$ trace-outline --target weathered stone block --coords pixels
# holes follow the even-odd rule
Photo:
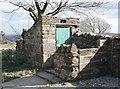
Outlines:
[[[79,49],[80,53],[80,56],[83,56],[86,55],[84,56],[88,55],[92,55],[96,53],[97,53],[98,49],[99,48],[87,48],[85,49]]]
[[[89,63],[93,57],[94,56],[88,55],[84,56],[80,56],[80,63]]]
[[[101,47],[104,45],[107,40],[108,39],[99,39],[98,42],[98,46]]]
[[[71,47],[71,53],[73,53],[77,54],[78,50],[77,46],[73,43]]]

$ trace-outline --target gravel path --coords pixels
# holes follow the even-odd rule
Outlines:
[[[59,83],[55,84],[49,84],[51,83],[47,84],[47,80],[46,83],[41,81],[41,79],[35,83],[36,79],[35,78],[33,79],[28,79],[27,83],[30,83],[26,85],[26,79],[23,83],[22,79],[23,80],[22,78],[21,81],[17,81],[20,83],[14,82],[14,84],[12,83],[13,85],[17,84],[15,85],[19,85],[19,83],[24,86],[13,87],[15,88],[9,88],[5,87],[2,89],[43,89],[43,87],[48,87],[46,88],[52,87],[53,88],[54,86],[54,89],[57,89],[57,87],[63,87],[61,88],[66,87],[68,89],[70,88],[68,87],[76,88],[77,87],[81,88],[79,87],[119,87],[119,88],[116,89],[120,89],[120,83],[120,78],[116,78],[109,76],[103,76],[105,77],[101,77],[93,79],[80,81],[70,83],[70,82]],[[11,84],[7,84],[8,83],[10,82],[7,82],[6,84],[6,85],[10,85]],[[38,77],[37,80],[39,79]],[[12,80],[15,81],[17,80]],[[41,86],[40,84],[41,82]]]
[[[71,83],[67,82],[62,84],[54,84],[49,87],[120,87],[120,78],[115,78],[108,76],[103,76],[105,77],[94,78],[96,79],[85,80],[77,82]]]

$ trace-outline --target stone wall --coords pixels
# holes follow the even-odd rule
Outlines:
[[[83,34],[79,33],[81,34],[74,33],[76,34],[73,34],[73,39],[72,37],[73,43],[74,43],[78,46],[77,47],[82,49],[85,48],[97,48],[98,46],[98,40],[103,37],[99,35],[93,36],[95,35],[86,34],[88,33]]]
[[[43,63],[42,56],[43,58],[42,53],[42,42],[43,44],[42,39],[42,19],[40,18],[37,22],[33,24],[33,25],[28,31],[24,30],[23,31],[22,35],[23,41],[23,51],[25,55],[24,56],[28,61],[30,63],[35,66],[43,66],[41,64]]]
[[[73,54],[75,53],[71,51],[72,49],[72,47],[70,46],[62,46],[64,45],[60,46],[54,55],[54,62],[55,68],[61,78],[68,81],[69,80],[78,79],[76,78],[81,79],[87,79],[94,78],[100,76],[105,75],[109,72],[107,71],[108,67],[108,60],[110,60],[108,56],[110,54],[106,51],[102,49],[96,48],[79,49],[76,49],[76,54]],[[79,54],[78,52],[79,50]]]
[[[54,44],[56,44],[55,39],[55,31],[56,25],[51,25],[51,23],[55,22],[55,20],[56,19],[49,17],[44,17],[46,16],[42,17],[42,34],[43,40],[42,38],[43,44],[43,49],[42,47],[43,51],[43,54],[42,52],[43,58],[43,62],[42,67],[47,68],[54,66],[53,65],[53,59],[51,57],[52,53],[53,55],[56,49],[56,45]],[[54,19],[54,21],[52,20],[53,19]]]
[[[114,38],[112,39],[111,40],[112,44],[111,55],[110,68],[111,69],[110,73],[111,75],[116,77],[120,77],[120,38]]]
[[[72,28],[72,31],[73,33],[79,24],[79,19],[75,18],[59,18],[47,16],[41,16],[43,17],[39,18],[37,22],[33,24],[33,26],[28,30],[23,30],[22,36],[23,40],[23,50],[25,55],[24,55],[27,60],[32,64],[36,66],[39,66],[45,68],[49,68],[53,66],[53,62],[54,62],[52,58],[51,59],[51,55],[53,55],[56,50],[56,41],[55,37],[56,35],[55,30],[57,26],[67,26]]]
[[[42,22],[43,20],[42,24],[45,25],[55,24],[53,25],[57,24],[58,25],[62,24],[63,26],[63,24],[66,25],[72,26],[73,25],[79,26],[80,22],[79,23],[79,18],[60,18],[48,16],[42,16],[42,20],[43,18]]]
[[[43,44],[43,56],[44,64],[42,65],[44,68],[48,68],[53,67],[54,63],[54,61],[52,57],[53,53],[54,54],[56,50],[56,37],[55,39],[56,35],[56,28],[59,26],[66,26],[71,27],[72,32],[74,33],[74,29],[76,28],[74,25],[78,26],[79,24],[79,19],[75,18],[59,18],[47,16],[43,16],[42,19],[42,32],[43,40],[42,38]]]
[[[78,67],[79,61],[77,50],[78,52],[78,50],[75,44],[72,44],[72,46],[68,45],[61,45],[57,50],[53,56],[54,60],[54,66],[56,71],[59,75],[59,77],[66,81],[69,81],[75,79],[78,75],[79,71]]]
[[[81,49],[77,48],[76,51],[78,50],[78,55],[76,52],[75,62],[75,66],[71,66],[73,62],[72,62],[74,58],[73,59],[74,52],[69,51],[72,50],[71,47],[72,46],[63,46],[63,45],[57,49],[59,51],[56,51],[54,59],[55,61],[54,60],[55,65],[55,69],[57,69],[57,73],[58,71],[60,77],[66,80],[72,80],[77,78],[78,79],[89,79],[101,76],[108,75],[108,74],[113,76],[116,77],[120,77],[120,44],[120,38],[108,38],[104,39],[99,39],[99,44],[97,48],[87,48]],[[71,72],[74,76],[70,77]],[[72,71],[75,70],[77,71]]]
[[[97,48],[89,48],[85,49],[79,49],[80,53],[80,62],[79,66],[80,66],[79,68],[80,72],[78,77],[80,78],[78,79],[89,79],[97,77],[108,74],[108,70],[107,72],[108,66],[108,60],[110,60],[110,58],[107,58],[109,54],[107,51],[108,50],[103,50],[100,48],[101,49]]]

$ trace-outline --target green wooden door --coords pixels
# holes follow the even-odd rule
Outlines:
[[[58,47],[62,44],[70,44],[70,28],[66,27],[60,27],[62,28],[58,27],[60,28],[56,28],[56,46]]]

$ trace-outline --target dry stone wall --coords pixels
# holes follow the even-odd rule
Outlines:
[[[87,48],[81,49],[77,48],[76,44],[73,43],[72,46],[68,45],[62,45],[58,48],[53,56],[54,62],[54,66],[57,73],[58,71],[59,76],[66,81],[70,81],[76,79],[88,79],[95,78],[101,76],[107,75],[109,74],[113,76],[120,77],[120,52],[120,38],[107,38],[105,39],[101,38],[96,40],[97,42],[97,47],[95,48]],[[84,47],[86,47],[85,45]]]
[[[110,70],[111,75],[116,77],[120,77],[120,38],[114,38],[112,39],[111,40],[112,43],[111,56],[112,54],[110,64],[111,72]]]
[[[72,44],[72,46],[68,45],[62,45],[59,47],[54,55],[54,64],[56,72],[58,72],[59,76],[60,77],[64,80],[67,81],[75,79],[78,75],[79,71],[78,66],[79,62],[78,53],[77,54],[78,50],[75,44]]]
[[[82,79],[88,79],[97,77],[103,75],[107,74],[108,70],[107,72],[108,67],[107,64],[108,64],[108,60],[111,60],[106,57],[109,55],[107,51],[101,50],[98,48],[93,48],[81,49],[77,49],[77,46],[76,49],[71,47],[72,46],[65,45],[61,45],[58,49],[54,55],[54,63],[56,71],[57,73],[58,71],[59,76],[63,79],[67,81],[67,80]],[[74,51],[75,49],[76,51],[76,52]]]
[[[108,74],[119,77],[120,73],[120,69],[119,71],[120,65],[120,60],[119,62],[120,57],[119,53],[120,39],[112,38],[105,38],[107,39],[103,39],[99,40],[99,44],[97,48],[90,48],[80,49],[76,47],[77,48],[73,48],[72,46],[65,45],[61,45],[57,50],[53,57],[54,59],[55,68],[61,78],[65,80],[83,79],[88,79],[95,78],[101,76],[107,75]],[[75,52],[73,51],[76,50]]]
[[[42,57],[43,59],[42,52],[42,42],[43,44],[42,39],[42,21],[41,23],[42,19],[40,18],[37,22],[33,24],[33,25],[28,31],[24,30],[23,31],[22,35],[23,41],[23,48],[24,56],[27,60],[30,64],[31,62],[31,65],[37,66],[41,67],[43,65],[41,65],[43,62]]]
[[[98,35],[94,36],[91,35],[86,33],[84,34],[75,34],[77,33],[73,34],[73,38],[72,39],[73,43],[75,43],[76,44],[78,48],[83,48],[81,49],[86,48],[94,48],[98,47],[98,41],[97,43],[98,39],[102,38],[102,37]]]

